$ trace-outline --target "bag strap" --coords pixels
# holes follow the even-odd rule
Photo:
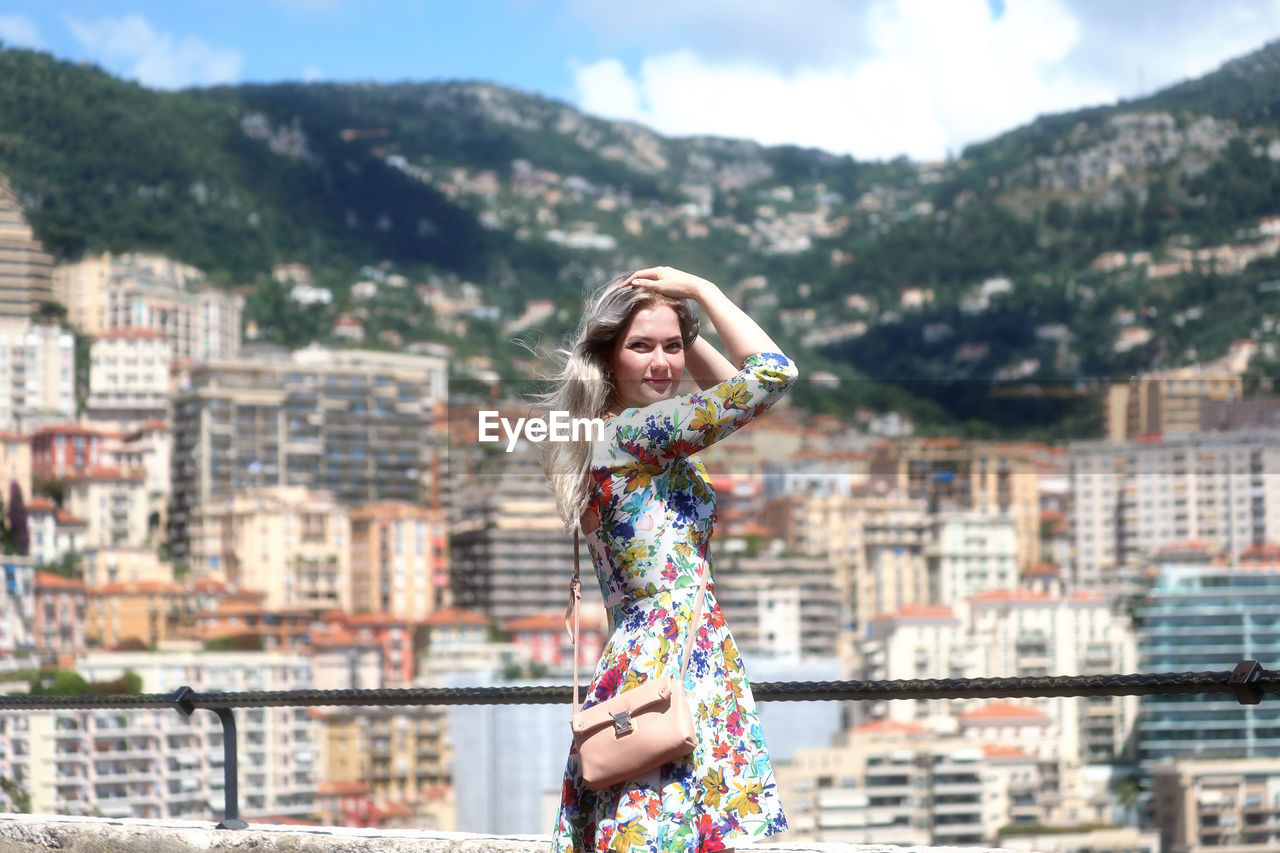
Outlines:
[[[579,541],[579,530],[575,526],[574,537],[574,569],[570,584],[570,595],[569,604],[564,619],[565,627],[572,641],[573,673],[573,712],[577,712],[579,708],[579,656],[578,651],[579,629],[579,608],[581,597],[581,585],[579,561],[580,548]],[[701,577],[688,630],[686,636],[680,675],[681,681],[685,678],[689,665],[707,589],[705,572]],[[572,616],[573,626],[569,627],[570,616]]]

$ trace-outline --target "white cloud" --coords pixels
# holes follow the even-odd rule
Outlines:
[[[108,17],[90,21],[64,16],[65,21],[73,36],[95,61],[129,76],[150,87],[166,89],[234,82],[239,76],[243,63],[243,56],[233,48],[211,46],[197,36],[189,35],[177,39],[170,33],[157,32],[141,15],[131,15],[121,18]]]
[[[318,82],[324,80],[327,76],[322,69],[312,65],[307,65],[303,67],[302,76],[304,83]]]
[[[630,68],[614,57],[571,65],[579,106],[590,112],[638,121],[670,135],[705,134],[752,138],[767,144],[795,143],[876,160],[904,154],[919,159],[935,159],[1034,119],[1037,115],[1110,102],[1204,73],[1280,34],[1280,0],[1179,0],[1102,4],[1089,0],[1007,0],[1002,16],[994,18],[988,0],[876,0],[855,4],[816,0],[826,14],[797,14],[795,5],[763,0],[711,0],[695,5],[683,0],[649,0],[642,11],[600,0],[578,0],[578,5],[617,52],[634,54],[636,44],[651,45]],[[681,32],[679,39],[661,35],[661,29]]]
[[[23,15],[0,15],[0,42],[12,47],[39,48],[43,46],[36,23]]]

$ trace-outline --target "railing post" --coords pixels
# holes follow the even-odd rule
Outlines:
[[[238,775],[236,729],[233,712],[230,708],[220,707],[212,709],[222,723],[224,754],[224,819],[217,824],[218,829],[245,829],[249,825],[238,816]]]
[[[1256,682],[1264,670],[1257,660],[1242,660],[1237,665],[1229,678],[1228,685],[1232,694],[1239,704],[1260,704],[1264,692]]]
[[[221,829],[245,829],[249,825],[238,817],[238,772],[236,730],[232,709],[219,707],[211,709],[218,717],[222,725],[224,756],[224,819],[215,826]],[[190,717],[196,707],[190,698],[194,691],[189,687],[183,686],[176,689],[169,699],[183,716]]]

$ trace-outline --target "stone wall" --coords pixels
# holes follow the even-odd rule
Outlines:
[[[244,830],[219,830],[210,822],[191,822],[20,815],[0,815],[0,853],[34,853],[45,850],[73,853],[205,853],[222,850],[265,853],[463,853],[548,853],[548,836],[491,836],[457,833],[433,833],[405,830],[364,830],[329,827],[256,825]],[[772,851],[844,853],[998,853],[981,848],[907,848],[867,845],[803,843],[795,844],[760,845],[757,849]]]

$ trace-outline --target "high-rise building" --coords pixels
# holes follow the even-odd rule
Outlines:
[[[0,317],[0,429],[28,433],[45,425],[67,422],[74,419],[76,402],[74,336],[59,326],[34,324],[30,319]]]
[[[1225,849],[1247,853],[1280,849],[1280,758],[1243,758],[1217,759],[1188,757],[1181,759],[1163,759],[1152,766],[1152,812],[1160,831],[1163,853],[1184,853]]]
[[[52,258],[35,238],[23,214],[22,208],[8,179],[0,173],[0,318],[28,319],[40,303],[54,299],[51,281],[53,264]]]
[[[743,652],[783,658],[834,657],[836,653],[841,608],[835,571],[829,562],[822,556],[784,555],[734,553],[723,548],[712,558],[716,598],[738,646]]]
[[[1248,568],[1199,565],[1163,565],[1136,613],[1139,672],[1228,671],[1247,658],[1266,663],[1280,659],[1280,632],[1275,628],[1280,616],[1280,567]],[[1280,708],[1273,703],[1242,705],[1229,695],[1158,695],[1141,697],[1138,731],[1138,761],[1148,763],[1167,758],[1280,757]]]
[[[146,328],[118,328],[102,333],[91,343],[87,416],[94,423],[123,430],[135,429],[151,421],[165,421],[169,418],[171,346],[164,333]]]
[[[211,501],[259,486],[299,486],[327,491],[343,506],[357,506],[379,501],[427,502],[435,456],[432,427],[435,409],[446,393],[445,360],[433,357],[369,351],[340,351],[314,347],[286,354],[249,360],[219,361],[193,366],[188,383],[174,401],[172,486],[168,523],[170,551],[175,562],[187,562],[191,556],[191,527],[195,514]]]
[[[1075,587],[1128,595],[1138,591],[1138,576],[1153,552],[1176,541],[1201,540],[1234,560],[1250,545],[1280,541],[1280,431],[1260,431],[1180,436],[1151,441],[1071,443],[1069,452],[1074,560],[1069,577]]]
[[[975,511],[943,511],[934,516],[931,543],[927,549],[929,588],[929,600],[936,603],[953,602],[991,589],[1013,589],[1019,582],[1017,535],[1015,524],[1011,516]]]
[[[20,711],[0,713],[0,773],[9,778],[21,778],[31,797],[31,807],[36,813],[203,820],[222,815],[224,801],[223,732],[216,715],[199,709],[189,719],[169,709],[115,710],[71,710],[36,714]],[[320,725],[305,708],[262,708],[237,711],[240,816],[305,819],[315,812]],[[142,693],[168,693],[183,685],[198,691],[286,691],[311,687],[311,659],[298,653],[248,652],[92,652],[77,663],[77,672],[90,682],[113,681],[132,671],[142,679]]]
[[[1026,569],[1041,562],[1040,551],[1038,465],[1039,447],[990,442],[966,442],[956,438],[920,438],[888,443],[877,449],[870,464],[870,478],[873,488],[890,492],[896,491],[927,502],[931,511],[952,509],[977,511],[1008,516],[1013,520],[1017,534],[1019,569]]]
[[[454,490],[459,496],[451,510],[451,585],[457,606],[483,613],[500,623],[544,611],[564,611],[573,569],[573,535],[565,531],[532,445],[520,443],[512,453],[494,453],[468,470],[456,462],[451,467],[458,480]],[[587,544],[580,543],[583,606],[597,611],[603,607]]]
[[[265,592],[265,609],[351,610],[352,598],[349,509],[335,502],[329,493],[300,487],[275,486],[247,489],[236,494],[208,500],[192,514],[189,570],[196,579],[212,579],[241,588]]]
[[[1135,671],[1134,639],[1126,618],[1114,613],[1107,599],[1092,593],[1053,596],[1025,589],[988,591],[949,606],[912,605],[873,619],[863,644],[864,679],[1023,677],[1122,673]],[[1127,757],[1138,706],[1134,697],[1058,698],[1030,700],[1059,722],[1063,753],[1079,763],[1104,762]],[[899,700],[858,703],[861,715],[910,722],[936,716],[952,716],[975,707],[975,700]]]
[[[199,269],[159,256],[139,254],[114,255],[110,253],[59,266],[53,273],[53,289],[57,299],[68,308],[68,321],[83,333],[96,337],[116,329],[143,328],[164,334],[169,342],[173,362],[205,361],[238,357],[241,344],[241,321],[243,297],[213,288]]]
[[[384,613],[415,620],[424,619],[437,609],[448,604],[448,550],[444,511],[408,503],[380,502],[353,509],[350,516],[351,548],[352,606],[356,613],[369,612]]]
[[[880,495],[863,490],[846,495],[837,492],[780,496],[770,501],[768,512],[770,526],[782,533],[787,547],[808,555],[823,557],[831,566],[839,607],[837,653],[848,665],[856,667],[859,649],[855,642],[876,615],[928,600],[927,549],[931,546],[933,529],[924,498],[910,498],[898,491]]]

